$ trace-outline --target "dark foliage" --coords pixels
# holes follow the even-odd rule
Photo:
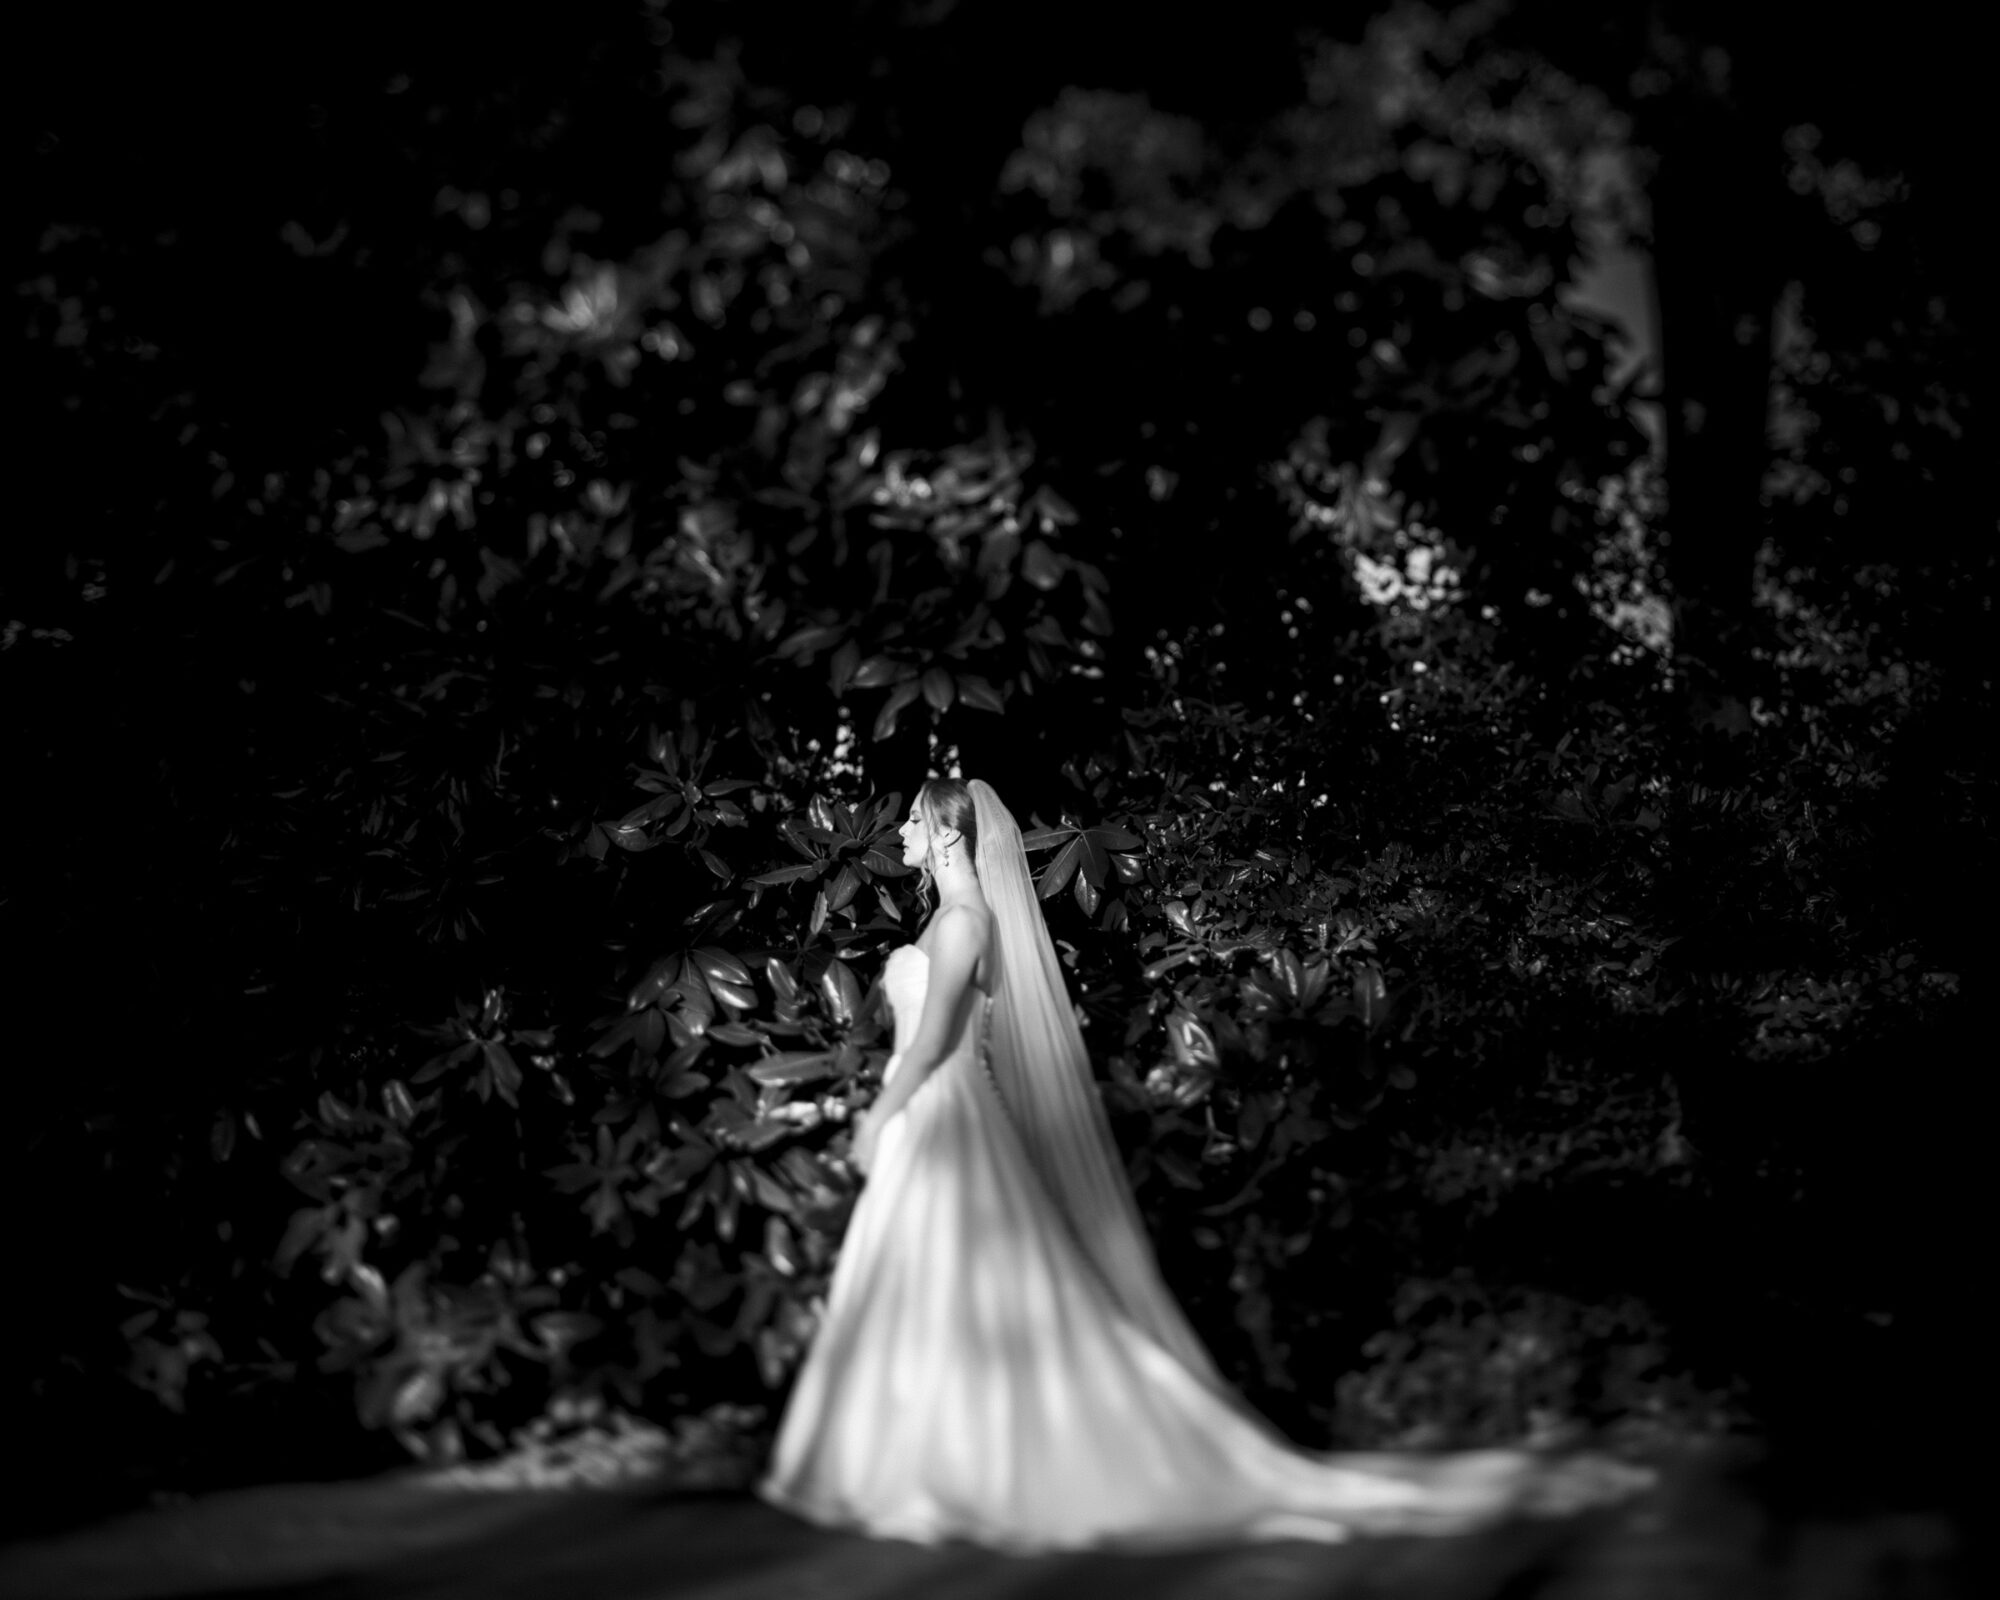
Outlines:
[[[16,238],[39,514],[6,558],[4,616],[18,1061],[7,1163],[26,1305],[8,1329],[37,1447],[99,1477],[107,1434],[134,1483],[486,1454],[579,1403],[663,1418],[775,1403],[805,1343],[854,1189],[840,1156],[886,1050],[873,975],[922,917],[889,832],[927,771],[988,775],[1018,813],[1168,1277],[1232,1374],[1301,1439],[1461,1441],[1793,1423],[1819,1386],[1936,1350],[1965,1312],[1955,1220],[1970,1207],[1970,986],[1990,947],[1990,671],[1971,644],[1990,607],[1988,523],[1969,516],[1977,374],[1953,340],[1970,307],[1923,190],[1859,136],[1777,127],[1758,170],[1788,206],[1791,335],[1760,382],[1788,408],[1736,502],[1727,476],[1662,478],[1644,426],[1651,379],[1613,381],[1612,332],[1565,291],[1596,214],[1591,162],[1674,157],[1657,99],[1700,94],[1685,34],[1654,41],[1639,89],[1607,34],[1564,52],[1515,16],[1394,6],[1353,31],[1246,35],[1243,72],[1210,72],[1167,45],[1046,58],[994,8],[732,8],[610,5],[530,31],[263,23],[269,70],[240,82],[202,35],[120,41],[109,83],[44,86],[32,236]],[[87,115],[108,104],[161,129],[128,144]]]

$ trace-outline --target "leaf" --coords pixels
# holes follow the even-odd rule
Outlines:
[[[683,1099],[698,1094],[712,1086],[712,1080],[707,1075],[690,1070],[692,1063],[708,1048],[705,1037],[676,1051],[662,1063],[659,1080],[663,1086],[660,1092],[669,1100]]]
[[[921,691],[927,703],[937,712],[942,713],[949,708],[953,700],[955,689],[953,676],[941,668],[934,666],[925,670],[921,678]]]
[[[844,630],[835,626],[808,626],[797,631],[779,645],[774,652],[778,657],[806,661],[838,640]]]
[[[1080,878],[1088,880],[1094,888],[1101,888],[1109,872],[1109,857],[1093,831],[1078,835],[1082,850],[1078,870]]]
[[[416,1107],[407,1087],[400,1080],[392,1079],[384,1087],[382,1096],[385,1112],[398,1126],[406,1127],[415,1119]]]
[[[655,729],[649,729],[647,746],[649,757],[654,763],[671,777],[678,777],[680,765],[678,750],[671,735],[662,733]]]
[[[1280,996],[1261,975],[1252,975],[1244,980],[1239,990],[1243,1003],[1253,1011],[1268,1011],[1278,1008]]]
[[[817,877],[824,871],[824,863],[815,860],[813,863],[781,867],[749,878],[748,883],[774,886]]]
[[[663,792],[629,812],[615,826],[614,831],[630,829],[641,829],[650,822],[685,803],[679,792]]]
[[[900,805],[900,792],[892,791],[888,794],[879,794],[862,806],[855,817],[855,833],[861,837],[872,837],[882,829],[890,817],[894,808]]]
[[[522,1080],[522,1073],[511,1053],[504,1044],[494,1041],[484,1041],[482,1047],[487,1064],[493,1075],[495,1088],[512,1104]]]
[[[873,725],[872,738],[878,742],[890,737],[894,733],[900,713],[919,695],[919,685],[913,681],[899,684],[890,692]]]
[[[276,1270],[281,1274],[288,1273],[302,1254],[324,1233],[334,1214],[333,1206],[304,1208],[294,1213],[280,1242],[274,1260]]]
[[[1065,840],[1074,837],[1075,830],[1068,828],[1047,828],[1033,830],[1023,835],[1023,851],[1032,852],[1053,847]]]
[[[442,1076],[452,1068],[470,1060],[476,1052],[475,1044],[467,1043],[431,1059],[412,1077],[412,1084],[422,1084],[430,1082]]]
[[[1238,1125],[1238,1138],[1245,1148],[1254,1147],[1261,1139],[1269,1124],[1273,1107],[1269,1094],[1247,1094],[1243,1100]]]
[[[530,1325],[537,1340],[552,1354],[559,1353],[602,1332],[603,1324],[599,1319],[586,1313],[575,1311],[551,1311],[536,1317]]]
[[[607,1057],[633,1038],[637,1030],[640,1017],[648,1015],[657,1017],[657,1012],[647,1011],[631,1012],[610,1028],[588,1047],[589,1054],[600,1058]],[[419,1072],[412,1081],[419,1083],[426,1082],[427,1067],[424,1072]]]
[[[831,914],[844,909],[853,899],[860,886],[861,879],[852,866],[842,867],[828,888],[826,898],[827,911]]]
[[[860,1009],[863,994],[856,976],[845,962],[836,957],[830,961],[819,982],[821,993],[830,1017],[843,1026],[850,1025]]]
[[[1169,1036],[1177,1060],[1181,1065],[1212,1070],[1219,1058],[1213,1037],[1208,1028],[1188,1012],[1181,1010],[1172,1014],[1168,1021]]]
[[[1087,874],[1080,872],[1075,877],[1073,890],[1075,899],[1086,916],[1094,916],[1101,901],[1101,890],[1097,883],[1092,882]]]
[[[629,992],[627,1000],[628,1009],[638,1009],[653,1003],[671,986],[680,980],[683,959],[677,954],[670,954],[657,961],[642,980]]]
[[[835,651],[829,665],[829,685],[831,693],[837,697],[841,696],[853,682],[860,660],[859,646],[852,640],[848,640]]]
[[[1061,583],[1066,564],[1043,540],[1030,540],[1023,549],[1021,564],[1021,575],[1035,587],[1046,592],[1054,589]]]
[[[1053,489],[1045,485],[1036,490],[1027,503],[1025,510],[1030,515],[1038,514],[1048,521],[1061,526],[1074,525],[1079,519],[1079,514],[1067,500]]]
[[[695,965],[712,984],[718,982],[743,987],[752,986],[753,978],[747,967],[734,954],[715,946],[700,946],[691,953]]]
[[[745,1068],[749,1078],[762,1085],[777,1086],[819,1081],[835,1074],[836,1053],[828,1050],[776,1053]]]
[[[1081,838],[1073,836],[1044,871],[1038,883],[1038,892],[1041,899],[1051,899],[1066,886],[1075,872],[1083,853]]]
[[[1353,981],[1353,1002],[1355,1011],[1368,1026],[1373,1027],[1383,1020],[1387,1014],[1386,988],[1381,970],[1372,963],[1364,963],[1356,970]]]
[[[957,694],[960,703],[969,708],[1004,715],[1005,705],[1000,695],[986,678],[978,675],[960,673],[956,678]]]
[[[780,837],[809,863],[817,864],[820,859],[802,836],[806,829],[794,819],[788,819],[779,825],[777,831]]]
[[[749,1175],[753,1199],[768,1210],[785,1215],[792,1215],[796,1210],[794,1198],[768,1173],[760,1167],[751,1167]],[[781,1138],[790,1131],[788,1125],[778,1124],[775,1129],[776,1135]]]
[[[1330,961],[1320,960],[1304,966],[1298,1003],[1301,1009],[1310,1010],[1319,1004],[1326,990],[1331,970]]]
[[[771,984],[780,1010],[796,1006],[800,992],[796,977],[781,957],[771,956],[766,959],[764,968],[767,981]]]
[[[632,1021],[631,1037],[642,1056],[651,1057],[657,1054],[667,1032],[668,1026],[667,1019],[656,1009],[647,1009],[634,1014]]]
[[[902,680],[913,673],[913,669],[885,655],[874,655],[860,662],[854,671],[851,679],[852,687],[866,689],[884,687]]]
[[[704,847],[698,849],[697,853],[709,871],[721,880],[728,881],[733,874],[725,861],[714,852]]]
[[[1112,826],[1099,826],[1089,831],[1093,840],[1105,849],[1115,851],[1129,851],[1143,848],[1144,840],[1138,835],[1124,829]]]

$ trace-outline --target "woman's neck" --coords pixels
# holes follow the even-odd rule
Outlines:
[[[955,867],[934,876],[938,897],[937,910],[941,911],[949,907],[979,902],[982,898],[977,876],[969,867]]]

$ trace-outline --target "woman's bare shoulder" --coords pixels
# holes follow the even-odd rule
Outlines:
[[[982,902],[967,901],[939,908],[933,915],[919,940],[934,954],[948,940],[975,955],[981,953],[991,944],[995,918],[990,908]]]

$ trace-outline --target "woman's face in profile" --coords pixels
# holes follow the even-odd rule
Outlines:
[[[925,865],[930,842],[930,832],[917,804],[913,803],[911,809],[899,831],[903,842],[903,864],[919,869]]]

